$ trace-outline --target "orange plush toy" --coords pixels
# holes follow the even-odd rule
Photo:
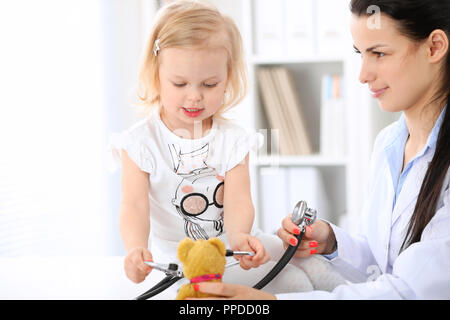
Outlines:
[[[182,300],[188,297],[208,297],[209,295],[194,290],[194,285],[200,282],[208,281],[215,282],[222,282],[222,276],[225,270],[226,258],[225,260],[226,249],[225,245],[219,238],[211,238],[207,240],[202,239],[194,241],[190,238],[186,238],[181,241],[178,247],[177,255],[183,266],[183,271],[185,278],[189,279],[190,283],[184,285],[180,288],[176,297],[176,300]]]

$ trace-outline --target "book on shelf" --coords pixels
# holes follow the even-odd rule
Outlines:
[[[256,56],[265,57],[294,57],[298,59],[314,57],[318,55],[326,57],[341,56],[346,50],[346,35],[348,34],[349,12],[346,0],[253,0],[254,18],[254,52]]]
[[[310,140],[303,114],[302,107],[294,83],[294,81],[288,69],[284,67],[260,67],[257,71],[257,75],[262,103],[271,130],[275,129],[279,130],[279,150],[281,155],[308,155],[312,153],[312,149]]]
[[[273,56],[286,55],[286,51],[290,57],[299,55],[310,56],[314,53],[314,29],[313,0],[254,0],[255,36],[255,51],[258,56]]]
[[[287,171],[283,168],[261,167],[259,178],[260,179],[259,196],[261,207],[259,211],[259,215],[260,227],[266,232],[274,234],[281,225],[281,220],[289,214],[288,199],[288,188]]]
[[[290,56],[302,56],[307,57],[314,56],[315,50],[314,21],[314,0],[283,0],[280,4],[283,8],[284,12],[283,27],[285,45],[285,49],[284,53]]]
[[[280,226],[283,219],[291,213],[298,201],[305,200],[310,208],[316,209],[320,218],[325,219],[329,221],[333,220],[332,214],[330,208],[330,202],[325,185],[325,181],[321,172],[318,168],[312,167],[280,167],[275,169],[270,167],[262,167],[260,173],[260,200],[261,207],[259,219],[262,228],[265,232],[272,233],[276,232]]]
[[[291,148],[288,144],[288,139],[286,139],[286,129],[284,126],[284,122],[279,111],[280,104],[275,90],[274,84],[270,75],[270,70],[266,68],[259,68],[257,72],[258,81],[262,100],[262,104],[264,108],[264,112],[266,116],[270,128],[266,128],[271,130],[275,129],[279,131],[277,137],[279,138],[278,141],[272,141],[279,143],[276,145],[271,145],[271,153],[274,154],[277,147],[280,154],[291,154]]]
[[[316,18],[316,24],[317,54],[321,56],[342,56],[351,44],[347,42],[347,38],[349,22],[350,11],[348,8],[347,0],[316,0],[317,11]]]
[[[337,157],[341,157],[346,154],[345,145],[345,113],[344,102],[342,96],[342,76],[338,75],[324,75],[322,79],[321,98],[320,123],[320,153],[324,156]]]
[[[255,50],[258,55],[271,56],[282,54],[283,50],[284,37],[283,12],[283,6],[280,5],[279,1],[267,0],[259,0],[253,2],[255,21]]]
[[[302,200],[306,201],[308,207],[317,210],[318,216],[322,219],[329,220],[327,221],[333,220],[330,211],[330,200],[325,187],[325,181],[321,171],[315,167],[291,167],[284,169],[287,171],[286,175],[288,179],[288,188],[287,192],[288,198],[287,202],[290,209],[294,208],[298,201]]]

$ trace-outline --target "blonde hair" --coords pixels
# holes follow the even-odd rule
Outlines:
[[[220,13],[214,6],[196,1],[187,1],[183,0],[172,3],[164,7],[159,11],[153,28],[145,46],[139,71],[138,84],[138,97],[147,109],[155,107],[161,107],[159,76],[159,53],[166,48],[196,48],[200,49],[221,46],[228,52],[228,81],[223,104],[215,114],[221,118],[223,113],[240,103],[247,93],[247,71],[244,56],[242,40],[239,30],[232,19]],[[154,52],[157,48],[155,44],[156,40],[160,51]]]

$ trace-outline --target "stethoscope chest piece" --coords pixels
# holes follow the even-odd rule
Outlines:
[[[306,201],[301,200],[297,203],[293,210],[291,218],[293,222],[297,225],[302,228],[302,232],[304,229],[307,225],[309,225],[313,224],[316,219],[317,215],[317,211],[314,209],[308,208]]]
[[[292,214],[291,218],[294,223],[301,228],[301,233],[296,236],[298,240],[296,246],[289,246],[281,258],[267,275],[252,288],[261,289],[275,277],[284,267],[290,260],[295,253],[300,243],[305,230],[306,226],[313,224],[317,216],[317,211],[314,209],[308,208],[306,201],[299,201],[294,208]],[[183,277],[182,271],[174,264],[160,264],[148,261],[146,263],[150,266],[161,271],[165,272],[167,276],[159,283],[143,294],[136,298],[138,300],[142,300],[147,299],[163,291]],[[226,256],[239,255],[248,255],[253,256],[252,252],[237,251],[227,250]],[[229,267],[239,263],[239,260],[226,265]]]

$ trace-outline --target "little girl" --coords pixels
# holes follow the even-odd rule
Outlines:
[[[153,111],[147,118],[137,123],[122,135],[122,142],[115,146],[121,151],[122,171],[122,199],[120,209],[120,231],[127,253],[125,260],[125,271],[129,279],[137,283],[142,282],[152,269],[143,262],[149,260],[164,263],[177,261],[176,252],[179,241],[186,237],[196,239],[221,238],[229,249],[254,252],[255,256],[240,258],[240,268],[234,268],[225,273],[224,281],[246,284],[256,284],[275,265],[273,261],[251,272],[246,270],[260,266],[269,260],[269,251],[276,260],[282,256],[283,243],[274,236],[259,234],[258,238],[250,234],[254,218],[254,210],[250,193],[249,162],[249,151],[258,146],[258,136],[223,118],[223,113],[238,104],[246,94],[246,71],[240,33],[232,20],[222,15],[214,8],[193,1],[177,1],[165,7],[160,11],[145,50],[139,76],[139,97]],[[285,291],[290,289],[300,291],[312,289],[310,281],[304,274],[288,266],[277,278],[277,285]],[[274,280],[266,289],[277,292]]]
[[[122,199],[120,209],[120,231],[127,253],[125,260],[125,270],[128,277],[136,283],[143,281],[152,269],[143,262],[149,260],[164,262],[176,261],[176,249],[179,241],[186,237],[197,239],[220,238],[233,250],[254,252],[255,256],[241,258],[240,264],[243,269],[256,267],[268,261],[269,257],[260,241],[250,233],[253,224],[254,212],[251,198],[248,162],[250,149],[257,144],[257,136],[222,118],[223,113],[240,102],[245,95],[246,87],[246,74],[240,33],[232,20],[221,15],[216,9],[195,2],[179,1],[163,8],[158,17],[145,50],[139,76],[139,97],[152,111],[149,116],[124,133],[121,146],[115,146],[121,149],[122,173]],[[149,235],[151,247],[148,251]]]

